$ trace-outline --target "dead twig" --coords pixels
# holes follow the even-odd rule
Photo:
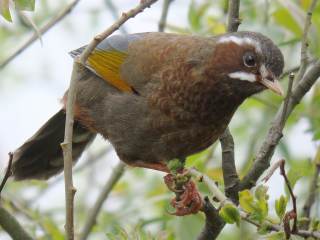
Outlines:
[[[310,218],[311,208],[315,201],[316,199],[318,189],[319,191],[318,179],[319,181],[320,169],[320,148],[319,146],[314,160],[315,170],[314,174],[312,178],[310,188],[309,186],[308,196],[305,203],[303,207],[303,211],[302,216],[305,217]]]
[[[198,179],[201,178],[208,188],[210,192],[213,196],[220,204],[220,208],[226,204],[231,204],[238,209],[241,219],[251,224],[260,228],[262,226],[267,226],[267,230],[279,232],[283,230],[282,226],[278,224],[273,224],[268,221],[261,222],[257,222],[249,218],[251,216],[239,208],[222,193],[214,181],[204,174],[193,168],[188,170],[192,175]],[[318,231],[296,230],[296,232],[293,228],[290,234],[299,236],[304,237],[309,237],[320,238],[320,232]],[[209,234],[204,237],[201,232],[200,236],[202,237],[201,240],[208,239],[215,239],[213,238],[204,238],[207,237],[214,236],[216,237],[224,226],[223,224],[221,228],[214,230],[219,232],[217,235],[208,229],[204,228],[203,232]],[[212,214],[215,214],[216,208],[206,208]],[[206,223],[207,227],[213,226]],[[208,214],[209,212],[207,212],[205,216],[209,216]],[[220,219],[218,217],[212,219]],[[208,204],[204,202],[205,206]],[[293,218],[293,211],[291,213]]]
[[[312,0],[312,1],[307,12],[305,21],[304,25],[304,29],[302,38],[301,43],[300,62],[300,67],[296,78],[298,81],[294,82],[297,84],[300,79],[302,78],[306,71],[309,59],[307,50],[309,45],[308,42],[308,34],[312,23],[311,21],[313,12],[316,6],[318,0]]]
[[[296,233],[298,229],[297,228],[297,213],[296,198],[294,194],[289,180],[286,174],[285,167],[285,162],[284,158],[281,162],[280,167],[280,173],[283,177],[285,181],[285,183],[289,191],[292,201],[293,207],[292,211],[289,212],[285,215],[287,215],[289,220],[294,219],[294,221],[292,229],[290,232],[291,233]],[[291,235],[289,234],[288,234],[289,236]]]
[[[89,235],[91,230],[96,223],[97,217],[103,205],[110,193],[113,188],[122,176],[124,174],[125,168],[125,164],[121,162],[119,162],[115,168],[113,170],[111,175],[105,185],[102,191],[98,197],[94,205],[90,211],[89,210],[89,215],[87,219],[79,239],[82,240],[86,240]]]
[[[163,0],[163,4],[162,11],[160,19],[158,26],[158,31],[160,32],[164,32],[165,28],[166,28],[167,18],[168,13],[170,5],[171,4],[173,0]]]
[[[225,189],[226,195],[231,198],[233,202],[238,203],[238,195],[239,185],[240,181],[236,171],[234,155],[234,143],[233,138],[228,128],[227,127],[224,134],[220,137],[220,141],[222,149],[222,166]],[[204,212],[206,216],[206,221],[205,225],[198,238],[199,240],[206,239],[215,239],[223,229],[225,224],[217,212],[215,208],[208,203],[204,202]],[[239,16],[240,0],[228,0],[228,25],[227,32],[236,32],[238,28],[241,23]],[[219,189],[213,185],[211,186],[211,190],[217,194],[216,198],[219,199]],[[203,181],[207,182],[209,188],[211,184],[208,177],[203,176]],[[226,196],[225,200],[221,199],[220,200],[226,201]],[[217,226],[214,224],[217,223]]]
[[[9,159],[6,171],[2,181],[0,185],[0,196],[1,198],[1,193],[8,179],[12,174],[12,168],[13,154],[14,153],[10,152],[7,154],[9,155]]]
[[[6,232],[10,235],[13,240],[33,240],[33,238],[27,233],[22,225],[17,221],[15,217],[12,216],[2,205],[2,203],[0,203],[0,225],[3,229]]]
[[[278,161],[273,164],[268,170],[266,176],[261,180],[264,181],[266,183],[271,177],[278,168],[280,168],[281,165],[284,160],[282,159]]]
[[[115,20],[117,20],[119,18],[118,14],[118,10],[116,6],[112,0],[105,0],[105,4],[106,4],[109,10],[109,11]],[[128,34],[128,32],[126,28],[124,27],[126,26],[122,26],[118,29],[124,34]]]
[[[227,25],[228,25],[227,31],[230,32],[235,32],[237,31],[240,24],[241,24],[241,20],[239,17],[240,1],[238,0],[229,0],[228,3],[228,21]]]
[[[280,131],[284,128],[285,122],[286,116],[287,118],[288,110],[288,106],[290,98],[292,93],[292,89],[294,78],[294,73],[290,73],[289,76],[289,82],[285,99],[284,100],[283,108],[281,118],[279,128],[282,129],[278,131]]]
[[[74,115],[74,105],[76,97],[77,87],[77,83],[81,76],[81,70],[86,63],[88,57],[98,44],[110,35],[129,19],[135,17],[138,13],[142,12],[145,8],[149,7],[158,0],[145,0],[140,2],[140,4],[126,13],[123,13],[121,17],[116,21],[108,28],[104,31],[96,36],[94,38],[86,47],[79,57],[75,59],[67,98],[66,111],[66,120],[64,141],[61,145],[63,151],[64,161],[65,194],[66,198],[66,223],[65,227],[67,238],[69,240],[74,240],[74,218],[73,220],[74,197],[76,190],[73,185],[72,168],[72,143]]]
[[[317,0],[313,0],[308,11],[305,23],[305,27],[303,36],[302,41],[300,69],[294,80],[296,84],[290,96],[284,100],[284,103],[280,107],[269,130],[267,135],[258,152],[254,163],[251,169],[241,182],[240,185],[240,189],[249,189],[254,186],[257,180],[262,174],[270,165],[270,161],[275,149],[279,142],[282,137],[282,131],[286,121],[296,106],[310,89],[316,81],[320,75],[320,62],[319,58],[310,68],[309,71],[306,71],[306,67],[308,61],[306,53],[307,45],[307,37],[309,29],[311,25],[311,19],[312,13],[315,7]]]
[[[3,61],[0,64],[0,69],[2,69],[8,64],[16,57],[29,47],[30,45],[38,39],[38,35],[44,35],[45,33],[59,22],[70,13],[73,9],[79,2],[81,0],[76,0],[74,1],[68,5],[52,19],[49,22],[39,29],[37,33],[36,32],[24,43],[14,52],[8,57]]]

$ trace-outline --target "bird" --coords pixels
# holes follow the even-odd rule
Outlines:
[[[244,31],[211,36],[183,35],[178,34],[151,32],[122,35],[112,35],[101,42],[90,55],[86,63],[79,70],[81,77],[77,84],[77,94],[74,108],[73,157],[74,163],[98,133],[111,143],[120,159],[130,166],[147,168],[168,172],[167,163],[173,159],[184,159],[188,156],[208,148],[223,134],[237,109],[247,98],[268,88],[279,95],[283,94],[278,78],[283,71],[284,61],[282,53],[272,40],[260,33]],[[52,117],[29,139],[13,153],[12,175],[16,180],[35,179],[47,179],[63,171],[63,158],[60,143],[63,142],[65,126],[65,113],[67,94],[62,98],[63,108]],[[85,46],[70,52],[72,58],[77,58],[84,50]]]

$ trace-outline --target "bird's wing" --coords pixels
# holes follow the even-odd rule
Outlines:
[[[87,61],[86,66],[88,68],[107,82],[118,89],[124,92],[134,92],[134,88],[128,83],[121,78],[120,73],[120,68],[123,63],[128,56],[128,48],[130,43],[141,38],[144,34],[129,34],[127,35],[114,35],[102,41],[94,50],[90,55]],[[85,46],[70,52],[71,57],[75,57],[81,54],[85,47]]]

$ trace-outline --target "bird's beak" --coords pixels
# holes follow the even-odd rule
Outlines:
[[[284,96],[284,93],[280,84],[278,80],[274,78],[275,79],[270,80],[269,78],[262,78],[261,82],[260,83],[265,86],[269,89],[281,96]]]
[[[284,96],[284,93],[280,84],[278,80],[274,75],[263,66],[261,70],[261,76],[260,83],[277,94],[281,96]]]

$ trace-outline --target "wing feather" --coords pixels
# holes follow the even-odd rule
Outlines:
[[[114,35],[108,38],[101,42],[91,54],[88,59],[86,67],[92,71],[103,79],[107,82],[121,91],[126,92],[134,92],[134,88],[121,78],[120,74],[120,70],[121,66],[124,62],[128,55],[128,47],[131,42],[141,38],[144,34],[131,34],[127,35]],[[70,52],[70,56],[75,57],[81,54],[85,47],[85,46]]]

